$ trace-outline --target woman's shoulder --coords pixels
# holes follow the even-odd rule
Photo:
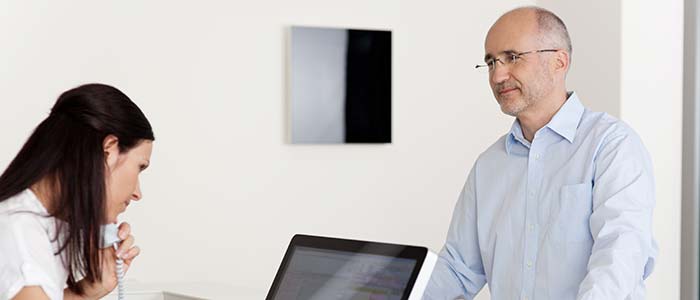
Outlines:
[[[16,195],[11,197],[0,203],[0,247],[3,253],[22,255],[25,252],[33,250],[24,248],[26,247],[30,248],[38,246],[46,246],[51,244],[50,232],[54,218],[50,217],[39,201],[30,190],[26,190]]]
[[[0,214],[10,214],[17,211],[28,211],[40,214],[47,215],[47,211],[35,195],[30,189],[26,189],[21,192],[7,199],[0,202]]]
[[[26,285],[39,285],[53,295],[58,295],[62,288],[57,283],[60,278],[54,269],[57,264],[52,243],[49,224],[54,218],[47,216],[44,210],[37,206],[38,199],[32,199],[32,195],[25,191],[0,203],[0,254],[0,298]]]

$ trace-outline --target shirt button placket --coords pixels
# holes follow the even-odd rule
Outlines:
[[[538,203],[536,197],[536,189],[540,186],[542,173],[541,161],[542,155],[538,153],[535,147],[531,147],[531,160],[529,164],[528,176],[526,220],[526,241],[524,257],[525,261],[525,275],[527,279],[523,288],[522,299],[527,300],[534,287],[535,275],[535,267],[534,262],[537,255],[537,234],[535,224]]]

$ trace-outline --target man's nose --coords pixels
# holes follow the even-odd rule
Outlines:
[[[496,84],[501,83],[509,79],[511,75],[510,76],[510,71],[508,66],[499,62],[500,61],[496,61],[495,63],[494,61],[494,69],[490,72],[490,76],[492,83]]]

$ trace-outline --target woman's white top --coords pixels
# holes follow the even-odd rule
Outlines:
[[[60,256],[55,254],[58,249],[58,242],[54,241],[56,230],[55,218],[49,217],[46,209],[31,190],[26,190],[0,203],[0,300],[11,299],[25,286],[40,286],[50,299],[63,299],[63,293],[68,275],[67,271]]]

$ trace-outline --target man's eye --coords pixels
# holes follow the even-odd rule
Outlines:
[[[516,62],[520,57],[519,56],[515,54],[512,54],[508,56],[509,62],[512,63]]]

